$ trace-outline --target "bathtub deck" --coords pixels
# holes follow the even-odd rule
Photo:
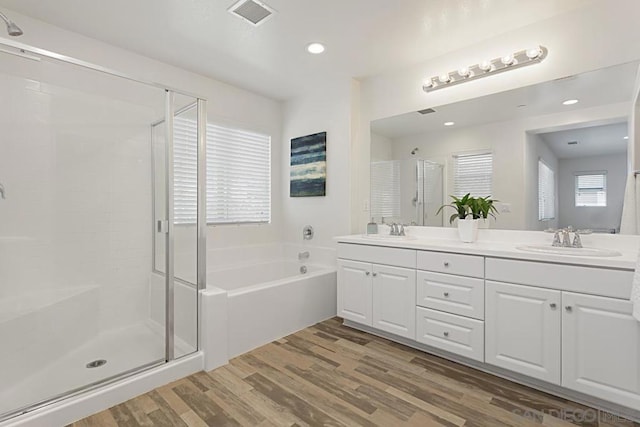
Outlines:
[[[266,426],[319,425],[344,426],[395,426],[404,425],[427,426],[550,426],[575,425],[542,413],[546,412],[588,408],[581,405],[546,394],[377,337],[341,326],[339,319],[331,319],[235,358],[226,366],[207,373],[201,372],[162,387],[73,424],[74,427],[107,426],[211,426],[225,425]],[[587,423],[591,426],[639,426],[620,419],[616,422]],[[517,414],[527,413],[529,418]]]

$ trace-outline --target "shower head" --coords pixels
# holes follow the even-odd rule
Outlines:
[[[7,16],[0,12],[0,18],[6,23],[8,35],[13,37],[20,36],[24,33],[23,32],[14,22],[10,20]]]
[[[419,150],[417,147],[415,148],[411,151],[411,155],[415,155]]]

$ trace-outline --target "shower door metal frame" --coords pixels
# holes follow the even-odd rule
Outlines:
[[[197,99],[198,113],[198,159],[197,163],[198,179],[197,185],[198,201],[197,240],[197,269],[196,310],[197,328],[199,328],[200,314],[200,289],[206,289],[206,116],[206,98],[193,93],[155,82],[82,60],[8,39],[0,38],[0,48],[3,53],[20,56],[26,59],[36,59],[25,56],[29,53],[127,80],[164,90],[166,94],[164,111],[172,113],[174,92]],[[165,358],[154,361],[62,393],[15,409],[0,415],[0,423],[13,418],[85,393],[97,390],[121,380],[163,365],[175,359],[174,346],[174,332],[173,328],[175,319],[173,307],[174,288],[173,263],[174,259],[173,248],[173,169],[168,160],[166,166],[167,171],[165,183],[172,184],[167,189],[167,202],[165,207],[169,224],[169,230],[167,237],[167,253],[166,295],[170,295],[171,307],[165,314],[166,324]],[[173,114],[167,114],[166,120],[165,135],[170,156],[166,158],[173,160]],[[200,350],[200,338],[198,329],[197,334],[196,352]],[[170,304],[165,300],[167,309]],[[171,269],[171,275],[169,275],[169,264]]]

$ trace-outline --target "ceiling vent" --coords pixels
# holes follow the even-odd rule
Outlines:
[[[425,109],[417,111],[419,113],[423,115],[429,114],[431,113],[435,113],[436,111],[432,108],[429,108]]]
[[[231,6],[228,10],[230,13],[241,18],[254,26],[260,25],[270,18],[276,11],[264,3],[256,0],[240,0],[240,1]]]
[[[578,141],[571,141],[566,143],[569,145],[577,145],[578,143]]]

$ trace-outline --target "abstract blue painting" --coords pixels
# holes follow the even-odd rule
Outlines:
[[[326,132],[322,132],[306,136],[295,138],[291,140],[291,158],[290,181],[290,197],[305,197],[326,196]]]

